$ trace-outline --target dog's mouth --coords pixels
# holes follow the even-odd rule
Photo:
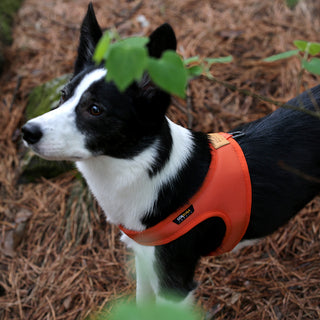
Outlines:
[[[87,159],[92,156],[90,152],[84,148],[78,148],[73,144],[68,141],[68,139],[51,139],[45,135],[42,135],[40,141],[30,140],[22,131],[24,145],[29,148],[37,155],[42,158],[46,160],[55,161],[71,161],[75,162]]]
[[[72,155],[60,155],[60,153],[58,149],[46,148],[45,149],[40,146],[42,145],[36,144],[28,144],[24,139],[24,144],[25,146],[30,148],[36,155],[46,160],[53,161],[74,161],[72,162],[83,160],[84,158],[80,156]]]

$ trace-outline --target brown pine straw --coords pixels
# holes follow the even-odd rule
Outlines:
[[[25,120],[23,114],[30,90],[43,82],[72,71],[79,34],[79,25],[86,10],[87,1],[58,0],[54,1],[25,0],[16,20],[13,45],[6,51],[7,65],[0,79],[0,277],[0,319],[83,319],[107,305],[110,311],[110,302],[125,296],[133,298],[135,286],[132,256],[119,241],[119,229],[106,223],[101,211],[73,172],[51,180],[42,179],[36,183],[23,185],[18,183],[24,149],[21,144],[18,130]],[[166,21],[174,25],[179,41],[178,50],[184,56],[218,57],[233,54],[234,62],[227,65],[217,65],[211,68],[215,77],[236,86],[282,102],[286,101],[304,88],[316,85],[320,78],[307,74],[303,75],[301,88],[296,88],[300,62],[295,59],[269,64],[260,61],[265,57],[294,48],[292,42],[297,39],[319,41],[320,19],[320,4],[318,0],[304,0],[292,12],[284,4],[284,0],[267,1],[255,0],[195,0],[157,1],[95,0],[94,5],[103,28],[117,25],[121,35],[147,35],[153,28]],[[198,288],[196,292],[196,304],[212,315],[212,319],[239,319],[243,320],[272,319],[320,319],[320,203],[318,197],[287,225],[255,246],[245,248],[236,254],[232,253],[216,258],[203,258],[197,270]],[[168,114],[175,121],[196,130],[209,132],[229,129],[243,123],[259,118],[275,109],[274,105],[259,101],[255,98],[230,91],[224,86],[202,79],[190,83],[188,103],[177,99]],[[136,18],[143,14],[150,23],[149,27],[142,28]]]

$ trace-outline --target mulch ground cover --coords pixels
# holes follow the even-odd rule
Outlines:
[[[24,151],[19,130],[24,121],[24,112],[30,90],[43,82],[72,71],[79,35],[79,27],[87,7],[87,1],[58,0],[54,1],[25,0],[16,19],[14,31],[14,43],[6,51],[7,64],[0,78],[0,301],[0,319],[83,319],[91,316],[110,302],[126,296],[133,298],[135,288],[132,255],[120,242],[118,229],[106,223],[100,209],[74,172],[52,179],[41,179],[35,183],[19,184]],[[299,60],[295,59],[268,64],[261,60],[270,55],[292,49],[294,40],[320,41],[320,4],[318,0],[300,1],[296,8],[290,10],[282,0],[269,1],[253,0],[156,0],[152,1],[142,0],[95,0],[94,4],[100,24],[105,28],[116,26],[121,36],[147,35],[156,27],[166,21],[172,24],[177,33],[179,53],[183,56],[219,57],[231,54],[234,58],[233,63],[213,66],[212,71],[214,76],[235,86],[283,102],[295,96],[297,92],[316,85],[320,79],[304,73],[298,88]],[[202,258],[196,277],[199,284],[196,294],[196,304],[217,320],[228,319],[254,320],[261,319],[320,319],[320,201],[317,197],[287,225],[255,246],[244,248],[240,252],[227,254],[217,258]],[[276,106],[261,101],[254,97],[231,91],[221,84],[204,79],[191,81],[188,91],[189,99],[185,101],[175,99],[168,116],[182,125],[208,132],[225,130],[258,118],[275,110]],[[149,25],[141,26],[141,15],[148,21]]]

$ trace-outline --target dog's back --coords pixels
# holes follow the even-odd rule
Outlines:
[[[314,196],[318,194],[320,185],[320,150],[318,142],[320,135],[320,119],[305,112],[284,108],[280,108],[271,114],[245,126],[240,130],[245,134],[237,139],[246,157],[251,177],[253,190],[252,214],[251,223],[247,231],[246,237],[250,238],[259,237],[272,232],[291,218],[296,212],[304,207],[307,202],[311,201]],[[316,111],[320,104],[320,84],[309,91],[305,92],[291,100],[287,104],[295,107],[304,108],[311,111]]]

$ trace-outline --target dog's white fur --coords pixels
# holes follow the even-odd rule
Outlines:
[[[148,302],[152,302],[159,299],[158,293],[159,289],[158,277],[154,268],[155,262],[155,247],[151,246],[148,247],[140,245],[128,237],[124,233],[120,240],[124,241],[128,248],[132,249],[135,254],[136,280],[136,302],[140,305],[144,304]]]

